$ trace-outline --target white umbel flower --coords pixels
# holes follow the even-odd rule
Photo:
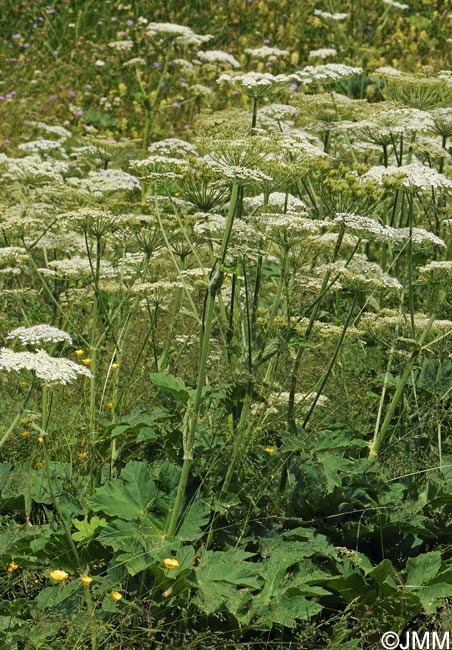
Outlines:
[[[221,50],[209,50],[205,51],[199,51],[197,54],[197,58],[203,63],[207,63],[221,65],[237,69],[241,67],[239,62],[230,54]]]
[[[289,56],[290,53],[286,50],[282,50],[277,47],[263,46],[259,48],[249,48],[245,49],[245,54],[247,54],[253,58],[261,60],[272,61]]]
[[[337,50],[333,48],[319,48],[321,49],[311,50],[309,53],[309,58],[316,58],[325,59],[329,57],[333,57],[337,55]]]
[[[227,73],[221,74],[216,83],[226,83],[234,89],[241,93],[255,98],[267,96],[288,86],[291,82],[291,76],[283,75],[273,75],[269,73],[249,72],[248,73],[231,75]]]
[[[72,343],[72,339],[70,335],[56,327],[45,324],[41,324],[29,327],[20,327],[13,330],[7,335],[7,340],[17,339],[24,345],[53,344],[51,343],[65,342],[71,345]]]
[[[93,376],[87,367],[81,366],[74,362],[68,359],[51,357],[48,353],[41,349],[34,352],[16,352],[8,348],[0,348],[0,369],[9,372],[18,372],[25,370],[34,372],[38,378],[42,379],[47,384],[64,384],[72,383],[80,375],[90,378]]]
[[[424,165],[416,159],[408,165],[386,167],[382,166],[375,166],[368,170],[362,177],[363,180],[375,180],[378,184],[383,185],[385,181],[401,179],[401,186],[410,190],[429,191],[432,189],[440,189],[444,190],[452,188],[452,181],[444,175],[433,169]]]

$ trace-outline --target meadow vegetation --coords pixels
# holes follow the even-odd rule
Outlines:
[[[447,632],[452,626],[452,447],[451,443],[452,381],[452,73],[449,0],[355,0],[333,3],[276,1],[102,2],[58,0],[53,3],[3,0],[0,16],[0,180],[1,192],[0,297],[0,645],[7,650],[269,649],[375,650],[384,632]]]

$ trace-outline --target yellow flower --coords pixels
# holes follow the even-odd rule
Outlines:
[[[82,584],[87,587],[93,582],[93,578],[89,576],[85,575],[84,574],[81,578]]]
[[[86,452],[82,452],[78,453],[78,458],[84,460],[82,459],[86,459],[88,456]]]
[[[82,349],[77,349],[74,353],[78,358],[82,357],[84,354],[84,350]]]
[[[84,359],[83,358],[82,362],[85,366],[89,366],[92,362],[92,359],[88,357]]]
[[[20,381],[19,384],[22,388],[26,388],[28,386],[28,382],[26,381]]]
[[[119,363],[112,363],[111,367],[114,371],[115,370],[119,368]]]
[[[24,437],[28,437],[26,436],[30,435],[30,432],[27,430],[23,430],[21,433],[21,435]]]
[[[170,570],[173,569],[177,569],[180,565],[178,561],[174,558],[165,558],[163,561],[165,568]]]
[[[274,447],[267,447],[263,449],[265,450],[264,451],[269,454],[273,454],[275,450]]]
[[[35,468],[38,469],[42,468],[44,467],[44,463],[40,462],[38,462],[35,464]]]
[[[11,560],[10,565],[9,563],[7,571],[10,573],[13,573],[19,566],[16,562],[12,561]]]
[[[118,591],[113,591],[111,594],[112,599],[116,602],[120,601],[123,597],[123,595]]]
[[[44,441],[44,437],[42,436],[40,436],[38,438],[37,437],[38,443],[42,444]]]
[[[112,409],[113,407],[113,402],[111,401],[107,401],[109,402],[105,402],[107,403],[105,404],[107,408]]]
[[[50,572],[50,577],[57,581],[62,581],[66,580],[69,576],[69,575],[66,571],[57,569]]]

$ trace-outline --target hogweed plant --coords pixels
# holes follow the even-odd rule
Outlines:
[[[437,612],[452,595],[447,530],[451,455],[448,441],[450,409],[451,261],[450,73],[409,74],[344,58],[339,36],[334,48],[311,47],[310,63],[272,42],[233,53],[210,45],[210,38],[182,24],[129,20],[128,30],[107,43],[113,77],[121,69],[138,91],[129,101],[143,115],[141,130],[132,141],[33,119],[29,138],[0,153],[1,202],[0,295],[4,305],[0,357],[2,435],[2,545],[7,582],[0,624],[17,644],[52,648],[64,638],[75,647],[103,648],[112,643],[179,647],[197,625],[220,625],[240,643],[260,643],[263,632],[286,644],[306,642],[306,629],[313,629],[312,647],[371,647],[380,631],[403,628]],[[192,111],[186,137],[155,137],[174,91],[187,88],[176,110]],[[326,24],[360,20],[355,6],[353,16],[309,7],[307,18]],[[35,644],[25,636],[37,621],[50,621]],[[379,88],[378,102],[359,100],[367,83]],[[375,606],[382,618],[370,629],[367,610]],[[384,22],[389,21],[396,3],[386,3]],[[405,539],[393,541],[401,525]],[[129,100],[123,88],[118,105]],[[341,621],[331,623],[332,607]]]

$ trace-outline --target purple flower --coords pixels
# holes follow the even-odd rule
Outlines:
[[[52,54],[55,56],[58,56],[59,53],[58,50],[54,50],[53,52],[52,50]]]
[[[85,85],[85,87],[87,90],[91,90],[92,89],[92,85],[88,83],[88,84]]]
[[[263,42],[265,45],[269,45],[271,41],[270,39],[264,39]]]
[[[20,33],[16,33],[18,34],[14,34],[12,37],[13,40],[18,40],[23,37],[22,36]]]
[[[265,63],[265,67],[271,67],[272,65],[272,61],[268,61]]]
[[[240,93],[236,90],[232,90],[232,95],[236,95]]]
[[[5,98],[3,95],[0,95],[0,101],[3,101]]]
[[[189,124],[184,124],[184,127],[182,127],[186,130],[190,129],[190,128]]]
[[[13,63],[17,61],[17,58],[15,57],[11,57],[10,60],[10,62],[14,62]]]
[[[70,91],[69,93],[69,97],[72,98],[74,98],[76,96],[76,92],[74,91]]]
[[[290,86],[290,89],[294,91],[297,90],[298,86],[298,84],[294,83],[293,82]]]
[[[50,7],[46,7],[46,12],[51,15],[55,13],[55,9]]]
[[[177,132],[173,129],[171,129],[169,133],[171,135],[169,136],[174,136],[176,133]]]
[[[126,25],[129,27],[132,27],[134,25],[134,21],[130,19],[126,21]]]
[[[173,105],[174,108],[180,108],[181,106],[182,105],[178,102],[174,102]]]
[[[120,37],[122,37],[126,35],[126,32],[122,30],[120,31],[116,34]]]
[[[76,115],[77,117],[81,117],[83,116],[83,112],[82,110],[78,110],[77,112],[76,110]]]
[[[158,61],[154,61],[152,65],[153,65],[153,67],[157,69],[158,68],[160,67],[160,63]]]
[[[5,139],[5,145],[9,145],[11,142],[9,139]]]
[[[115,23],[116,21],[117,23],[118,18],[114,16],[112,17],[111,18],[111,22]]]
[[[56,95],[50,95],[49,98],[50,101],[55,101],[56,99]]]

